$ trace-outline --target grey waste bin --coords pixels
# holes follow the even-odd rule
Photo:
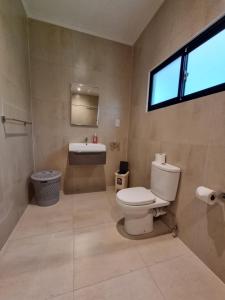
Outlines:
[[[61,176],[61,172],[54,170],[49,170],[47,171],[43,171],[37,172],[31,175],[31,179],[33,183],[35,192],[35,197],[36,203],[40,206],[49,206],[54,204],[58,202],[59,200],[60,184]]]

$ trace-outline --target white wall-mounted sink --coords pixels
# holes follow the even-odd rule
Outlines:
[[[91,153],[106,152],[106,145],[98,143],[97,144],[93,143],[70,143],[69,146],[69,152],[86,153]]]

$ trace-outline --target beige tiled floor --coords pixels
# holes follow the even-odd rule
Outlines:
[[[177,238],[172,238],[171,234],[145,240],[129,240],[123,237],[118,233],[115,225],[117,220],[122,216],[115,203],[115,195],[111,190],[104,192],[76,195],[62,195],[60,201],[57,205],[45,208],[34,206],[29,206],[5,246],[0,253],[0,299],[9,300],[46,300],[50,299],[63,300],[179,300],[189,299],[194,300],[225,300],[225,286],[185,245]]]

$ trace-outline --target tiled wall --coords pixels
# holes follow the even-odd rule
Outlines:
[[[55,168],[62,171],[65,179],[63,188],[67,192],[75,192],[92,191],[104,188],[105,182],[108,186],[113,184],[114,171],[116,170],[121,159],[126,159],[127,150],[130,96],[130,84],[132,61],[132,48],[124,45],[42,22],[30,20],[29,25],[31,68],[31,82],[34,126],[34,142],[35,164],[36,169],[49,168]],[[100,115],[98,128],[90,128],[70,126],[70,84],[74,82],[98,86],[100,91]],[[70,167],[67,162],[68,142],[83,142],[87,135],[90,140],[95,131],[99,137],[99,141],[106,144],[108,148],[107,155],[107,162],[106,166],[84,167]],[[120,142],[120,150],[111,151],[108,144],[115,141]],[[121,118],[121,128],[115,128],[115,118]]]
[[[27,21],[23,7],[20,0],[0,0],[0,115],[4,114],[9,117],[24,119],[30,119],[30,100],[28,70],[28,54]],[[28,185],[27,181],[33,168],[31,133],[31,127],[26,128],[18,124],[6,124],[5,129],[0,122],[0,248],[5,242],[25,208],[28,201]]]
[[[179,236],[219,277],[225,281],[225,215],[222,207],[218,205],[209,207],[195,198],[195,190],[197,186],[204,185],[213,189],[225,191],[225,92],[223,92],[184,103],[145,113],[148,81],[148,71],[160,63],[186,43],[195,35],[211,22],[225,11],[225,1],[205,0],[170,0],[165,3],[137,41],[134,48],[134,64],[132,97],[131,124],[129,138],[129,159],[131,166],[131,184],[149,187],[150,183],[150,163],[154,158],[154,152],[166,152],[168,162],[182,168],[182,175],[176,202],[171,205],[166,221],[171,222],[175,220],[179,227]]]

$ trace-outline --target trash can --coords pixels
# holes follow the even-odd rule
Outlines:
[[[60,184],[61,176],[61,172],[54,170],[47,170],[49,171],[44,170],[44,171],[37,172],[32,174],[31,177],[32,182],[34,186],[36,203],[40,206],[49,206],[54,204],[58,202],[59,200]]]
[[[124,174],[120,174],[118,170],[116,173],[115,171],[115,191],[117,192],[119,190],[127,188],[128,186],[129,171],[128,171]]]
[[[129,168],[129,164],[128,161],[120,161],[119,170],[118,169],[116,173],[115,171],[115,190],[117,193],[117,191],[128,187]]]

